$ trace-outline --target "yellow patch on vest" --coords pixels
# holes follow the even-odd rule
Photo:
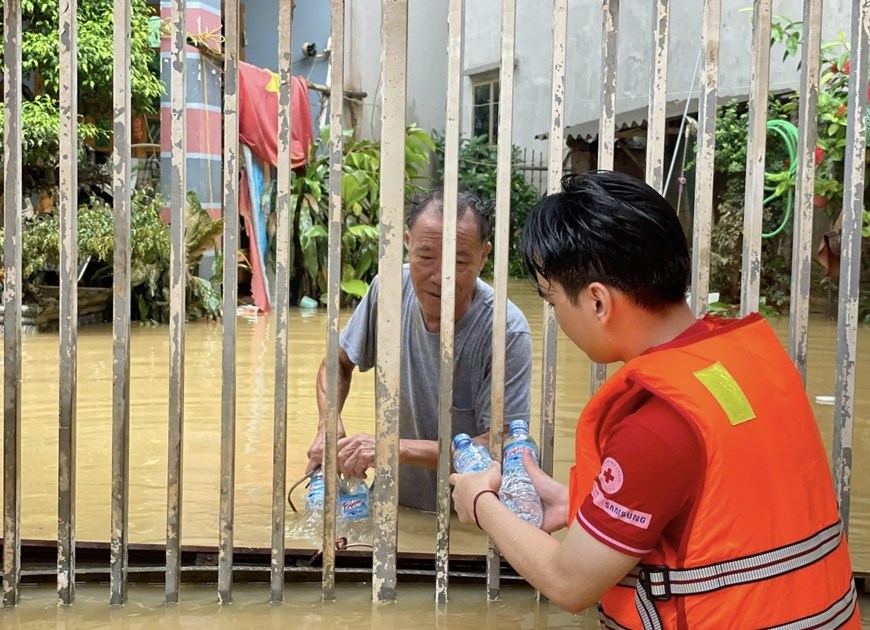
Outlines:
[[[755,418],[756,416],[749,402],[741,388],[729,372],[719,361],[714,364],[701,370],[694,372],[694,376],[701,382],[717,401],[727,416],[732,425],[737,425]]]

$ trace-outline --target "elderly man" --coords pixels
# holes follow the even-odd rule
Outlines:
[[[442,242],[443,200],[439,189],[411,202],[405,236],[409,262],[403,268],[401,374],[399,504],[428,512],[436,510],[437,424],[439,394]],[[491,250],[492,207],[474,195],[463,191],[458,198],[456,246],[455,316],[455,361],[452,434],[465,432],[483,441],[488,440],[491,418],[491,343],[494,302],[494,290],[478,277]],[[378,281],[377,277],[341,334],[339,356],[339,411],[346,401],[355,366],[363,373],[375,366],[377,358],[377,331]],[[531,348],[529,324],[519,309],[509,301],[507,313],[505,389],[505,419],[528,418],[530,410]],[[362,477],[375,462],[375,438],[368,433],[345,437],[344,426],[339,417],[338,465],[345,477]],[[319,417],[317,434],[309,450],[309,471],[322,462],[326,401],[326,360],[322,361],[317,377],[317,398]]]

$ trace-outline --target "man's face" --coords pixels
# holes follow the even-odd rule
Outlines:
[[[417,218],[412,229],[405,233],[405,240],[408,247],[411,281],[420,305],[424,320],[430,330],[440,324],[442,283],[441,278],[442,256],[442,215],[438,212],[427,208]],[[456,249],[455,318],[460,319],[472,302],[475,294],[476,280],[491,249],[491,244],[481,242],[478,220],[472,212],[468,211],[457,220]]]

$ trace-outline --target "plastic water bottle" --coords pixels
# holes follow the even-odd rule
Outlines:
[[[306,498],[306,509],[309,513],[322,512],[324,508],[325,496],[325,484],[323,470],[319,466],[309,480],[308,491]]]
[[[524,420],[512,420],[509,426],[509,434],[505,441],[503,451],[502,479],[500,491],[500,500],[512,511],[526,521],[539,528],[543,522],[543,511],[541,501],[523,464],[523,452],[529,450],[535,462],[537,462],[537,449],[535,443],[529,434],[528,423]]]
[[[365,480],[357,478],[342,480],[339,488],[338,507],[338,535],[346,537],[349,543],[370,542],[372,535],[370,500],[370,490]]]
[[[487,470],[490,466],[492,460],[488,450],[485,446],[477,442],[473,441],[469,435],[465,433],[459,433],[454,437],[452,442],[453,452],[453,462],[454,470],[458,473],[463,473],[481,471]]]

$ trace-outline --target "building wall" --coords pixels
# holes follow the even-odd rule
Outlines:
[[[446,116],[447,46],[447,1],[427,2],[409,2],[408,29],[409,49],[407,63],[407,121],[429,131],[434,129],[443,130]],[[367,96],[359,107],[353,109],[354,127],[363,138],[379,138],[381,126],[381,0],[355,0],[347,3],[346,27],[348,60],[346,82],[347,89],[366,92]]]
[[[546,149],[546,141],[535,139],[535,135],[547,132],[550,126],[552,12],[534,0],[518,0],[517,8],[516,53],[513,143],[524,147]],[[566,95],[566,127],[598,118],[600,108],[601,50],[602,13],[600,0],[569,0]],[[647,106],[648,102],[653,1],[621,2],[617,91],[617,111]],[[701,45],[702,5],[694,0],[671,0],[668,99],[687,98]],[[748,0],[722,0],[720,87],[722,93],[739,94],[748,92],[751,60],[751,14],[742,10],[752,5]],[[466,3],[465,53],[464,64],[466,72],[498,65],[500,57],[500,0],[476,0]],[[840,29],[849,34],[850,4],[847,0],[828,0],[825,4],[824,41],[834,39]],[[772,55],[770,86],[772,90],[798,87],[799,73],[793,60],[784,65],[780,48]],[[801,0],[780,0],[775,3],[774,12],[798,21],[803,17]],[[463,110],[463,130],[467,133],[471,128],[470,77],[466,81],[466,101]],[[701,85],[698,77],[693,94],[697,96]]]

